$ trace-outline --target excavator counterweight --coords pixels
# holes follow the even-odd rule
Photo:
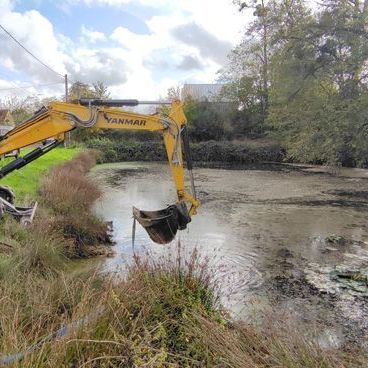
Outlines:
[[[143,211],[133,207],[133,218],[144,227],[153,241],[160,244],[166,244],[173,240],[178,230],[183,230],[191,220],[191,216],[196,214],[199,202],[196,198],[188,136],[186,129],[186,119],[180,100],[167,103],[147,101],[142,103],[147,104],[170,104],[169,113],[148,115],[122,110],[121,106],[136,106],[140,104],[139,100],[112,100],[90,99],[83,98],[73,103],[53,102],[37,111],[32,117],[10,131],[0,138],[0,155],[51,139],[52,143],[38,147],[23,157],[18,158],[0,169],[0,179],[11,172],[21,168],[56,147],[64,141],[65,133],[77,128],[84,129],[92,128],[120,130],[130,130],[158,132],[162,134],[168,160],[177,194],[177,202],[163,210],[155,211]],[[0,188],[0,217],[4,211],[26,223],[32,221],[37,205],[26,208],[15,207],[9,199],[9,190]],[[190,176],[191,194],[185,189],[184,167],[183,158],[186,158],[188,171]]]

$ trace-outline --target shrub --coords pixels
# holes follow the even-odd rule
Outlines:
[[[55,167],[47,174],[42,183],[40,190],[43,202],[47,207],[52,209],[57,213],[67,215],[71,211],[81,213],[89,210],[95,201],[101,194],[99,188],[85,175],[88,171],[96,163],[95,159],[92,155],[80,154],[76,158],[61,165]]]

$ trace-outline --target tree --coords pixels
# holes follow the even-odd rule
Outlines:
[[[103,82],[99,81],[97,81],[97,82],[93,84],[93,91],[94,97],[96,97],[102,99],[108,99],[110,96],[110,94],[107,87]]]
[[[98,81],[92,85],[86,84],[79,81],[74,82],[69,90],[69,99],[73,101],[74,100],[78,100],[81,98],[94,98],[107,99],[110,95],[106,86],[102,81]],[[72,132],[73,138],[78,141],[85,141],[97,137],[103,133],[100,130],[95,128],[90,129],[80,129]]]
[[[250,8],[253,12],[254,20],[247,29],[245,37],[240,47],[236,48],[230,57],[230,63],[243,71],[242,79],[247,76],[246,82],[249,82],[249,78],[253,78],[253,82],[252,91],[255,92],[260,104],[262,118],[263,122],[267,116],[269,104],[269,88],[271,83],[270,78],[269,62],[271,55],[273,46],[272,41],[272,36],[276,25],[274,13],[276,5],[275,1],[257,0],[253,0],[250,2],[246,2],[239,0],[234,0],[234,3],[239,6],[239,11],[243,11]]]
[[[247,28],[242,42],[231,51],[228,64],[221,72],[220,80],[226,84],[222,93],[224,97],[230,101],[238,103],[238,109],[234,110],[232,118],[234,131],[250,136],[262,134],[264,124],[268,117],[271,102],[269,97],[272,93],[275,76],[275,66],[279,63],[275,56],[285,45],[287,37],[295,32],[296,25],[303,21],[303,17],[307,14],[302,0],[264,1],[255,0],[246,3],[242,1],[237,0],[233,1],[241,11],[253,12],[254,20]]]
[[[320,58],[329,58],[330,62],[330,74],[338,86],[339,92],[342,98],[347,99],[353,99],[360,95],[362,86],[365,90],[368,76],[365,66],[368,55],[368,34],[366,25],[368,17],[368,1],[354,0],[328,0],[324,5],[324,9],[316,26],[318,35],[321,43],[320,52]]]
[[[69,90],[69,100],[77,100],[81,98],[96,98],[105,99],[109,98],[110,94],[106,85],[102,81],[98,81],[91,86],[91,85],[79,81],[75,81],[77,82],[73,83]]]
[[[31,106],[34,102],[32,97],[29,96],[24,98],[17,96],[10,96],[1,102],[2,107],[10,111],[16,125],[26,120],[32,116],[32,110]]]
[[[181,88],[178,86],[173,86],[169,88],[167,94],[167,99],[170,101],[180,100],[181,98]]]
[[[340,0],[332,0],[324,3],[322,11],[295,27],[293,32],[286,31],[283,45],[273,57],[274,63],[274,76],[271,98],[272,102],[268,122],[274,136],[279,138],[286,148],[291,159],[320,163],[351,165],[367,165],[367,145],[362,142],[367,141],[366,122],[367,111],[366,98],[367,86],[365,70],[368,54],[364,21],[367,17],[367,2]]]
[[[278,138],[287,150],[289,158],[300,161],[338,165],[367,165],[366,154],[368,150],[366,124],[365,120],[367,85],[365,71],[368,55],[364,20],[368,16],[366,2],[356,1],[331,0],[325,2],[321,12],[309,17],[308,21],[298,22],[293,28],[289,27],[284,34],[283,44],[273,56],[273,75],[270,113],[267,120],[273,136]]]
[[[40,108],[44,105],[46,105],[51,101],[57,100],[57,97],[52,97],[40,99],[35,96],[28,96],[24,97],[16,96],[10,96],[1,102],[2,107],[6,109],[10,110],[16,124],[20,124],[32,116],[34,112]]]
[[[190,98],[185,100],[184,111],[188,121],[188,129],[191,140],[196,141],[217,140],[221,140],[224,136],[225,131],[224,122],[220,114],[215,110],[215,103],[207,101],[196,101]]]
[[[325,0],[314,14],[301,0],[254,0],[246,2],[234,1],[242,11],[253,11],[254,21],[247,29],[243,41],[230,54],[229,63],[222,73],[222,79],[228,83],[224,91],[229,99],[239,103],[238,122],[238,130],[250,123],[250,117],[259,121],[268,134],[279,140],[286,149],[290,159],[307,162],[352,165],[367,165],[367,126],[366,117],[368,112],[367,101],[368,30],[366,26],[368,18],[368,0]],[[235,128],[236,120],[232,120]]]
[[[69,90],[68,95],[70,100],[77,100],[81,98],[91,98],[95,97],[94,91],[90,85],[83,83],[79,81],[75,81],[72,85]]]

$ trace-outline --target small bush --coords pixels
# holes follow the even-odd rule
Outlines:
[[[99,188],[90,180],[86,177],[84,168],[80,162],[72,160],[71,162],[54,168],[48,173],[42,183],[40,191],[42,200],[47,207],[52,209],[57,213],[67,215],[71,211],[80,213],[89,210],[95,201],[101,194]]]

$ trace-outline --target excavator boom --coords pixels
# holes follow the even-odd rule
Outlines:
[[[192,170],[192,166],[186,127],[186,118],[180,101],[174,101],[170,104],[169,113],[165,115],[158,114],[148,115],[123,110],[118,107],[127,106],[135,106],[140,103],[136,100],[116,100],[82,99],[75,103],[53,102],[38,111],[29,119],[4,135],[0,139],[0,155],[47,140],[53,139],[52,143],[38,148],[24,156],[15,160],[0,170],[0,178],[38,158],[64,141],[65,134],[73,129],[80,128],[88,129],[93,127],[102,129],[146,131],[158,132],[162,134],[172,175],[177,193],[177,203],[159,211],[143,211],[133,208],[133,217],[146,229],[152,240],[158,243],[167,243],[173,239],[178,229],[184,229],[199,206],[199,202],[196,198]],[[183,152],[187,161],[187,165],[191,178],[191,194],[186,190],[184,173]],[[188,211],[187,204],[190,206]]]

